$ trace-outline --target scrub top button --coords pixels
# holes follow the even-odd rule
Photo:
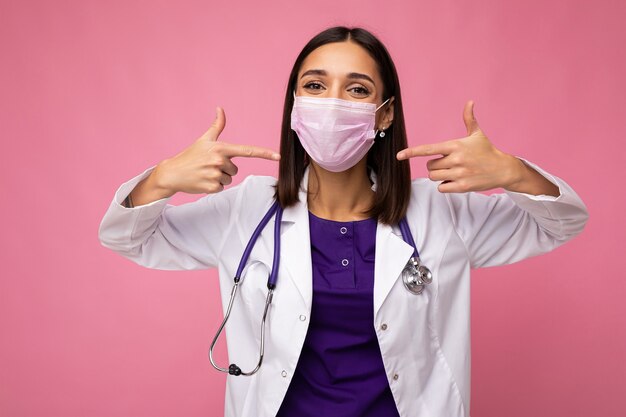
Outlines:
[[[340,233],[342,234],[346,234],[347,230],[347,228],[345,227],[341,227],[340,229]]]
[[[340,262],[342,262],[342,264],[344,267],[348,265],[349,263],[348,259],[344,259]]]

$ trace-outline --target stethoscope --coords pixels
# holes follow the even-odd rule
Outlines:
[[[283,210],[276,200],[267,212],[254,231],[245,249],[236,272],[228,306],[225,316],[211,344],[209,351],[209,356],[212,366],[219,371],[228,373],[237,376],[241,375],[250,376],[254,374],[259,370],[263,360],[264,354],[265,324],[268,310],[272,300],[278,274],[280,253],[280,228]],[[233,363],[227,368],[219,367],[213,360],[213,349],[228,320],[238,288],[241,282],[242,273],[251,252],[259,236],[269,221],[275,214],[274,241],[274,250],[272,268],[267,282],[268,292],[262,318],[261,327],[260,358],[256,366],[251,372],[243,372],[240,367]],[[402,218],[399,225],[403,240],[414,248],[413,254],[401,273],[404,285],[409,292],[419,295],[423,292],[425,285],[432,283],[432,272],[421,263],[417,249],[408,225],[406,218]]]

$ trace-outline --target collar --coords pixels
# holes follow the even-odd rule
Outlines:
[[[311,165],[309,164],[305,169],[298,193],[299,201],[294,206],[286,208],[283,213],[282,222],[291,222],[291,223],[304,220],[304,215],[308,215],[308,204],[307,200],[310,169]],[[372,184],[371,189],[376,192],[377,188],[377,176],[373,169],[368,166],[367,168],[369,178]]]

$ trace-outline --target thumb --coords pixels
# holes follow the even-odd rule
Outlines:
[[[209,128],[202,137],[207,139],[210,141],[217,141],[218,137],[224,129],[226,122],[225,112],[219,105],[216,109],[216,117],[213,122]]]
[[[474,102],[473,100],[469,100],[465,105],[463,115],[464,122],[466,127],[468,136],[480,130],[480,127],[475,117],[473,112]]]

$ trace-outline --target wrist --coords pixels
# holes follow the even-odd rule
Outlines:
[[[155,168],[151,173],[146,179],[146,186],[151,192],[154,196],[158,196],[160,198],[164,198],[173,196],[176,192],[169,186],[166,180],[167,176],[165,175],[166,169],[167,159],[158,163]]]
[[[129,195],[129,198],[132,202],[133,207],[141,206],[165,198],[170,197],[175,193],[162,186],[159,181],[158,164],[157,167],[145,178],[137,184]]]
[[[533,168],[520,159],[511,155],[512,160],[511,165],[511,171],[510,182],[503,188],[508,191],[533,195],[544,195],[556,197],[560,197],[560,190],[558,186],[553,183]]]
[[[509,167],[507,171],[507,180],[502,188],[508,191],[520,192],[521,187],[526,181],[527,176],[528,172],[528,168],[524,162],[520,159],[510,154],[505,154],[508,161],[506,165]]]

